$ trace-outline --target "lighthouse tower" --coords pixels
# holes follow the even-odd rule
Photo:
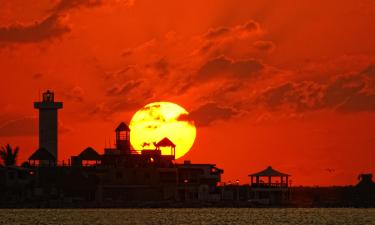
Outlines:
[[[63,102],[54,102],[54,93],[48,90],[42,94],[42,98],[43,98],[41,102],[34,102],[34,108],[39,110],[39,148],[43,148],[50,152],[55,158],[57,163],[58,149],[58,109],[61,109],[63,106]]]

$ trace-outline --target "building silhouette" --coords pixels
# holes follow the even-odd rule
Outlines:
[[[274,169],[269,165],[267,168],[259,172],[255,173],[249,175],[250,179],[250,201],[268,204],[278,204],[287,203],[289,200],[289,179],[290,175],[285,173],[280,172]]]
[[[29,158],[29,170],[33,172],[34,180],[32,186],[35,199],[45,198],[59,202],[72,203],[93,202],[104,205],[123,204],[140,201],[197,201],[220,200],[220,194],[218,184],[221,180],[222,169],[217,168],[214,164],[194,164],[189,161],[179,164],[175,162],[175,150],[177,146],[167,137],[154,144],[154,148],[138,150],[131,147],[130,140],[131,131],[125,122],[121,122],[115,130],[115,145],[104,149],[102,154],[91,147],[87,147],[77,155],[72,156],[68,161],[58,161],[57,140],[57,110],[62,108],[62,102],[54,102],[54,92],[48,91],[43,94],[43,102],[35,102],[35,108],[39,109],[40,131],[40,146]],[[170,154],[162,154],[162,148],[170,148]]]
[[[250,184],[240,185],[238,180],[232,183],[221,185],[221,191],[222,195],[221,200],[223,201],[236,202],[243,206],[260,206],[265,205],[280,206],[289,205],[290,195],[291,189],[289,179],[290,175],[285,173],[280,172],[274,169],[270,165],[267,168],[259,172],[255,173],[249,175],[250,179]]]
[[[82,150],[79,154],[71,156],[68,161],[58,161],[58,109],[62,109],[62,102],[55,102],[53,91],[45,91],[42,102],[35,102],[34,107],[39,110],[39,147],[22,166],[10,166],[0,167],[0,207],[7,207],[173,207],[186,206],[245,207],[270,205],[275,206],[303,206],[326,207],[341,206],[350,207],[354,206],[369,207],[375,207],[375,185],[370,174],[361,174],[357,186],[333,187],[290,187],[290,175],[276,170],[269,166],[264,170],[249,175],[250,182],[241,186],[238,180],[232,183],[221,183],[221,175],[225,172],[214,164],[196,164],[186,159],[182,164],[175,161],[175,152],[178,147],[167,137],[153,144],[154,148],[138,150],[133,148],[130,143],[131,131],[126,123],[122,122],[113,130],[116,142],[114,146],[105,148],[102,153],[89,146]],[[171,150],[166,154],[162,154],[163,147]]]

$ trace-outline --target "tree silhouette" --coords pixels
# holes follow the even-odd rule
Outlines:
[[[18,156],[19,148],[18,146],[13,149],[8,143],[6,146],[2,146],[0,152],[0,157],[3,162],[4,165],[7,166],[12,166],[16,165],[16,161]]]

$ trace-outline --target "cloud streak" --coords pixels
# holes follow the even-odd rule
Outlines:
[[[64,23],[64,17],[54,14],[53,14],[43,20],[30,25],[22,24],[24,25],[14,25],[6,27],[0,27],[0,42],[11,43],[32,43],[39,42],[56,38],[61,36],[69,32],[70,30],[69,26]]]
[[[367,69],[360,73],[349,75],[340,75],[323,83],[321,82],[307,81],[289,82],[270,88],[257,97],[256,103],[264,106],[271,111],[287,109],[299,112],[315,111],[325,109],[332,109],[339,112],[343,112],[347,113],[352,112],[375,111],[375,84],[373,74],[373,65],[370,65]]]
[[[219,106],[218,104],[214,103],[209,103],[202,105],[193,111],[188,115],[184,114],[179,117],[178,120],[191,122],[193,121],[196,126],[201,127],[208,126],[218,121],[227,120],[233,117],[237,114],[233,109],[226,107]]]
[[[220,77],[232,78],[237,79],[248,79],[253,77],[260,74],[259,73],[264,67],[260,62],[254,59],[242,60],[234,61],[222,56],[211,60],[206,63],[198,70],[197,75],[197,80],[200,81],[205,80],[216,79]]]
[[[76,9],[82,7],[86,7],[90,8],[99,6],[103,4],[105,2],[102,0],[61,0],[59,3],[54,6],[51,10],[54,14],[56,14],[69,11],[69,10]]]
[[[14,119],[16,120],[11,120],[6,122],[0,126],[0,137],[4,137],[25,136],[33,136],[37,135],[37,118],[31,117],[23,117],[25,118]]]
[[[95,0],[61,0],[49,11],[49,15],[43,19],[27,24],[15,24],[3,27],[0,27],[0,43],[3,42],[3,45],[11,43],[12,44],[36,43],[48,40],[50,40],[62,37],[65,34],[71,32],[71,27],[67,23],[67,14],[74,9],[99,7],[100,6],[110,2],[111,1]],[[125,0],[122,2],[128,5],[132,5],[134,1]]]

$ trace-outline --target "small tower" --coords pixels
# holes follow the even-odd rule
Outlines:
[[[130,146],[130,130],[128,126],[123,122],[122,121],[118,127],[117,127],[115,131],[116,133],[116,147],[120,152],[122,154],[130,154],[131,151]]]
[[[58,149],[58,109],[61,109],[63,106],[63,102],[54,102],[54,92],[48,90],[42,94],[42,102],[34,102],[34,108],[39,110],[39,148],[44,148],[54,156],[57,163]]]
[[[170,147],[171,153],[170,155],[174,157],[172,158],[175,158],[175,150],[176,146],[171,140],[166,137],[164,138],[160,141],[158,143],[154,143],[154,144],[156,148],[156,150],[161,150],[161,147]]]

